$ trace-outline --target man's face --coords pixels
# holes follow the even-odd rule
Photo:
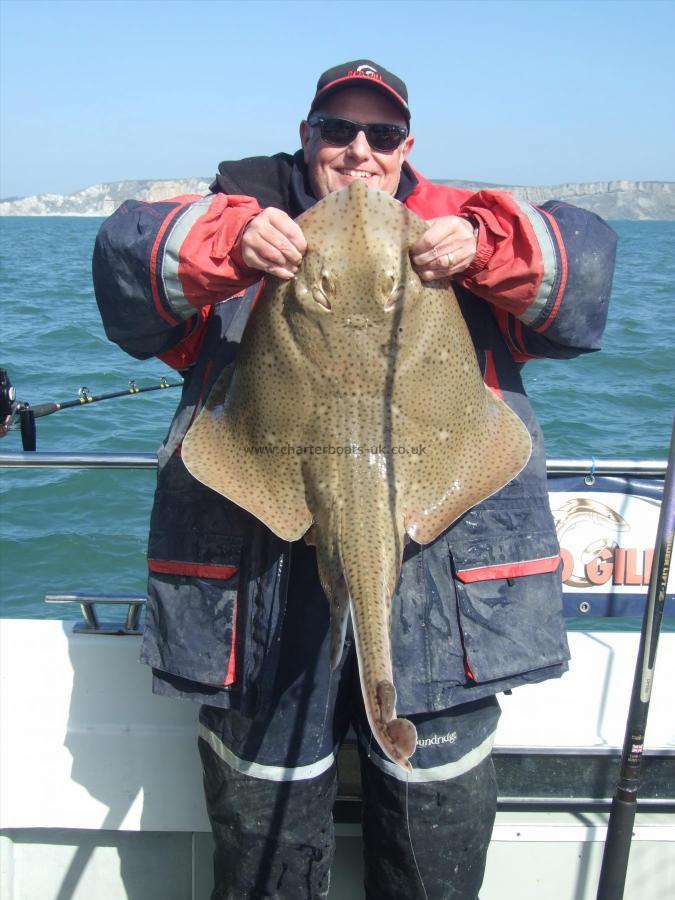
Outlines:
[[[310,127],[306,120],[300,125],[300,136],[312,190],[317,199],[321,199],[330,193],[348,186],[356,178],[362,179],[366,185],[395,195],[398,186],[401,168],[414,145],[414,138],[408,136],[398,148],[389,152],[376,151],[371,148],[363,132],[359,132],[352,142],[347,147],[333,147],[322,141],[319,126]],[[407,126],[405,118],[397,105],[378,90],[365,87],[349,87],[337,91],[322,102],[316,111],[323,117],[340,117],[362,124],[385,123]]]

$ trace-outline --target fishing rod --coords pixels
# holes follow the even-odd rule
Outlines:
[[[666,598],[675,529],[675,424],[672,434],[656,539],[656,545],[642,627],[631,698],[627,720],[620,772],[611,808],[596,900],[622,900],[624,891],[635,816],[647,718],[653,683],[656,653]]]
[[[169,383],[163,376],[158,385],[138,387],[134,380],[130,380],[127,389],[99,395],[93,396],[87,387],[79,387],[77,399],[61,402],[44,403],[29,407],[36,419],[67,408],[75,408],[79,406],[129,395],[137,394],[182,386],[182,383]]]
[[[33,406],[26,402],[16,401],[16,392],[5,369],[0,369],[0,438],[10,431],[20,427],[23,451],[34,451],[36,447],[36,431],[35,420],[63,410],[121,397],[183,386],[182,382],[170,383],[162,376],[158,385],[139,387],[134,380],[130,380],[126,389],[93,396],[88,387],[81,387],[75,399],[59,402],[44,403]]]

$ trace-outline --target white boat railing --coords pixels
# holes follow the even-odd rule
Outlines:
[[[49,451],[18,451],[0,453],[0,468],[95,468],[118,469],[156,469],[158,464],[157,457],[154,453],[131,452],[125,453],[84,452],[80,453]],[[606,459],[584,458],[578,459],[552,458],[547,461],[547,475],[572,475],[591,476],[613,475],[636,476],[665,476],[667,460]]]

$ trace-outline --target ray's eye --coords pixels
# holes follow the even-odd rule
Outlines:
[[[331,310],[332,306],[330,299],[334,291],[332,281],[328,274],[323,271],[319,283],[315,285],[312,290],[312,295],[315,301],[326,310]]]

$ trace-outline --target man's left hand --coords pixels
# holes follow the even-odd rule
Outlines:
[[[456,216],[447,216],[429,220],[429,227],[423,236],[410,249],[412,264],[422,281],[430,281],[459,274],[470,266],[475,256],[477,248],[477,234],[473,224],[467,219]]]

